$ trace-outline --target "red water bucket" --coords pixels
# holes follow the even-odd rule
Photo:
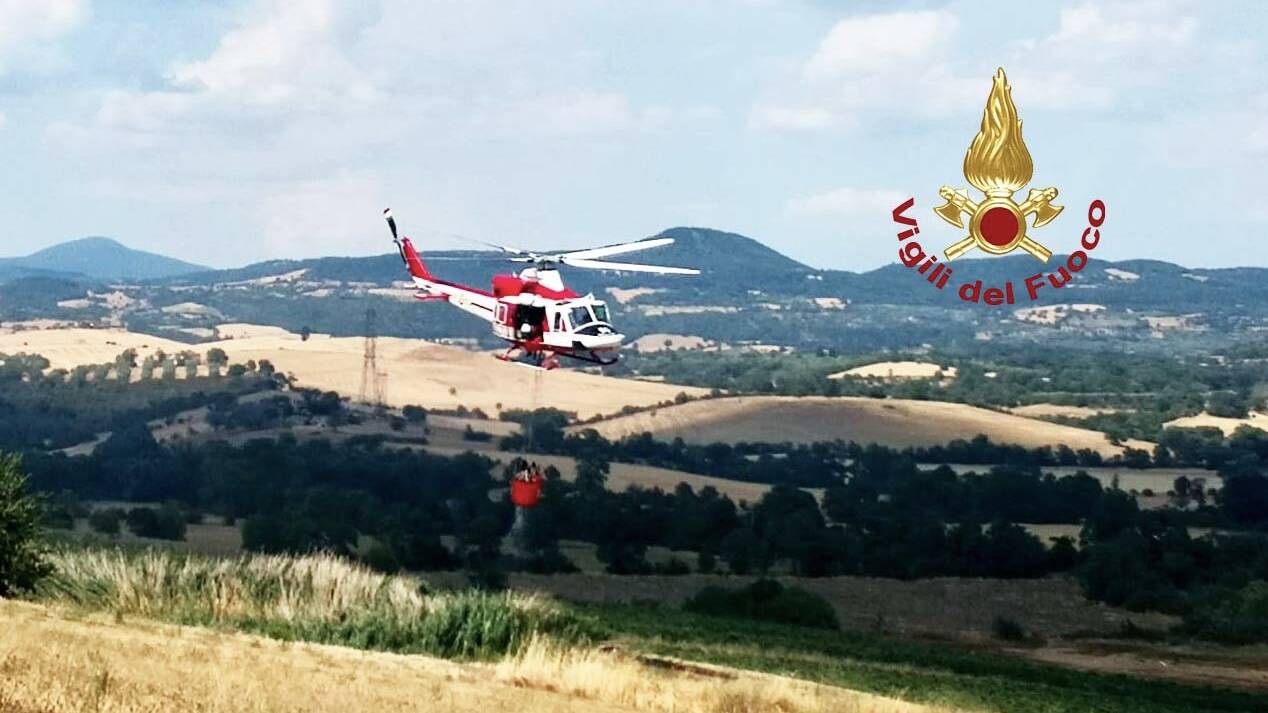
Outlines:
[[[539,502],[542,485],[542,481],[538,479],[528,480],[512,479],[510,492],[512,501],[515,506],[523,508],[530,508],[536,506]]]

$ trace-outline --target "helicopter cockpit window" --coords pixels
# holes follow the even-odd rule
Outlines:
[[[570,320],[574,329],[594,321],[594,320],[587,309],[584,305],[575,307],[570,310]]]
[[[603,303],[597,303],[592,306],[594,315],[598,321],[607,323],[610,322],[607,306]]]

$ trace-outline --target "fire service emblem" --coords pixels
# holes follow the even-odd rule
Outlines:
[[[1004,71],[1001,67],[995,75],[978,134],[974,138],[965,156],[963,167],[965,179],[985,195],[985,201],[974,202],[965,190],[943,186],[938,193],[947,202],[933,211],[946,222],[958,228],[965,228],[964,216],[968,217],[969,236],[944,249],[945,260],[951,261],[975,247],[989,254],[1002,255],[1020,248],[1045,263],[1053,253],[1027,235],[1027,216],[1035,214],[1034,228],[1042,227],[1057,217],[1064,208],[1051,202],[1058,194],[1057,188],[1031,189],[1022,204],[1015,203],[1013,195],[1031,181],[1034,163],[1022,137],[1022,127]]]
[[[966,181],[983,195],[979,201],[965,189],[942,185],[938,194],[944,202],[932,211],[955,228],[967,229],[968,235],[946,247],[942,253],[947,264],[975,249],[992,256],[1002,256],[1020,249],[1046,265],[1054,253],[1027,233],[1029,228],[1040,229],[1058,217],[1065,208],[1052,202],[1058,197],[1057,187],[1030,188],[1023,201],[1017,202],[1015,195],[1032,181],[1034,162],[1022,136],[1022,124],[1003,68],[995,73],[978,132],[964,156],[963,171]],[[1025,295],[1034,302],[1043,286],[1062,288],[1088,263],[1088,252],[1098,246],[1106,205],[1099,199],[1091,201],[1081,243],[1054,272],[1033,274],[1024,279]],[[925,277],[927,282],[941,290],[950,282],[952,270],[946,263],[937,265],[937,254],[927,254],[915,237],[920,233],[918,221],[906,213],[916,204],[914,196],[893,209],[893,221],[904,228],[898,233],[900,262]],[[1018,291],[1010,280],[1001,286],[983,286],[981,279],[962,284],[956,293],[963,301],[993,305],[1016,304]]]

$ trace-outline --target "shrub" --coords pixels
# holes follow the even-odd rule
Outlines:
[[[135,507],[126,512],[126,520],[129,530],[138,537],[171,540],[183,540],[186,532],[186,519],[184,514],[176,504],[168,503],[159,508]]]
[[[797,587],[785,587],[776,581],[767,579],[757,581],[740,590],[730,590],[715,586],[706,587],[684,603],[683,609],[690,612],[712,616],[763,620],[812,627],[835,629],[839,628],[837,616],[830,603],[821,596]]]
[[[39,538],[41,530],[42,508],[40,500],[26,491],[27,476],[22,472],[20,459],[17,455],[0,454],[0,598],[33,588],[51,569]]]
[[[122,509],[118,508],[101,508],[93,511],[88,519],[89,524],[93,530],[101,534],[109,535],[113,536],[119,534],[121,522],[124,517],[124,513]]]
[[[686,575],[691,573],[691,568],[687,563],[676,557],[674,557],[669,560],[664,562],[659,562],[652,565],[652,570],[654,574],[679,576],[680,575]]]
[[[1200,637],[1231,644],[1244,644],[1268,642],[1268,580],[1257,580],[1238,590],[1218,589],[1208,590],[1198,597],[1192,609],[1186,614],[1182,628],[1189,633]]]
[[[422,582],[412,577],[381,574],[348,560],[324,554],[295,557],[260,555],[223,559],[154,550],[143,552],[63,549],[52,554],[58,573],[44,580],[37,590],[43,598],[84,607],[186,623],[228,626],[287,640],[302,640],[357,647],[463,658],[491,658],[515,652],[536,635],[567,643],[593,640],[596,628],[570,610],[536,596],[501,592],[427,593]]]
[[[1027,633],[1020,623],[1008,617],[1001,615],[996,615],[992,622],[991,628],[993,636],[1000,640],[1010,642],[1022,642],[1028,639]]]

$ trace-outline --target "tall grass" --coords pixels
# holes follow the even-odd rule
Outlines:
[[[493,658],[517,652],[534,634],[569,643],[587,640],[592,634],[585,620],[547,600],[532,595],[480,592],[428,593],[422,582],[412,577],[385,575],[332,555],[284,556],[254,555],[222,559],[158,550],[132,552],[116,549],[57,549],[50,558],[57,573],[43,582],[36,593],[40,598],[85,608],[188,624],[220,626],[265,634],[275,638],[311,641],[409,653],[423,653],[456,658]]]

